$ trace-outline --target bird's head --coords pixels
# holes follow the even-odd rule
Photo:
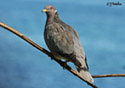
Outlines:
[[[44,12],[49,16],[54,15],[57,11],[55,7],[51,5],[47,5],[43,10],[42,12]]]

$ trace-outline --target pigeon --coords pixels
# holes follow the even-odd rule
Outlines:
[[[64,59],[65,61],[65,63],[70,62],[72,62],[75,66],[78,72],[80,73],[81,77],[87,81],[93,83],[91,82],[95,82],[94,81],[89,71],[89,69],[87,63],[86,57],[81,43],[80,40],[80,39],[76,31],[69,25],[65,23],[60,19],[56,9],[55,7],[51,5],[47,5],[43,10],[42,12],[45,12],[47,16],[47,18],[45,26],[44,35],[44,39],[49,49],[55,58],[59,60]]]

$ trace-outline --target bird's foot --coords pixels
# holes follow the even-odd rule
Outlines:
[[[71,60],[67,60],[64,62],[63,69],[65,70],[67,63],[68,62]]]

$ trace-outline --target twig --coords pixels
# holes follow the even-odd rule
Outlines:
[[[91,77],[95,78],[99,78],[108,77],[125,77],[125,74],[107,74],[103,75],[94,75]]]
[[[63,67],[64,67],[64,62],[61,61],[54,58],[54,56],[49,52],[43,48],[41,47],[37,44],[31,40],[21,33],[12,28],[1,22],[0,21],[0,26],[15,34],[30,44],[34,47],[41,51],[42,52],[46,54],[53,59],[59,64]],[[97,88],[97,86],[83,79],[79,73],[70,67],[71,66],[66,65],[65,68],[73,74],[85,82],[89,85],[94,88]]]

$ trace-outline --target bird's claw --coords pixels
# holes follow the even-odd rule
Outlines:
[[[67,59],[64,63],[63,68],[64,71],[65,69],[68,61],[69,63],[69,60],[68,60]]]
[[[64,71],[67,64],[67,62],[64,62],[63,69]]]

